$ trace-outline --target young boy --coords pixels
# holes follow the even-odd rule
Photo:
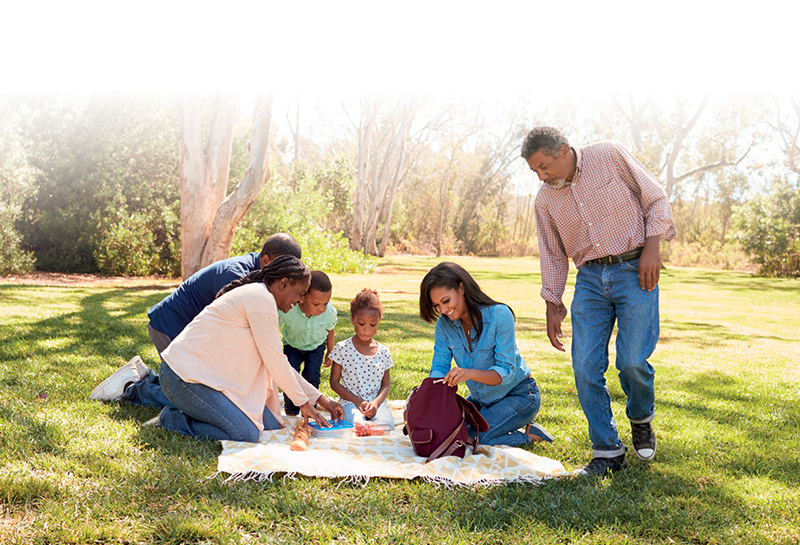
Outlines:
[[[293,368],[301,373],[301,363],[306,362],[301,374],[314,387],[319,387],[321,367],[324,359],[327,367],[331,366],[327,356],[334,347],[334,331],[337,321],[337,310],[329,303],[332,293],[332,285],[329,278],[324,272],[315,270],[311,274],[310,286],[300,303],[286,313],[279,311],[279,321],[283,336],[284,352]],[[299,414],[299,408],[284,394],[284,406],[287,416],[295,416]]]

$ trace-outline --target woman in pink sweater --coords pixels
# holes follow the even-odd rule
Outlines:
[[[284,354],[278,322],[278,309],[286,312],[299,302],[310,283],[310,270],[294,256],[280,256],[262,269],[233,282],[221,290],[214,302],[207,306],[172,342],[162,354],[160,373],[162,387],[167,398],[176,406],[163,409],[158,418],[158,427],[199,438],[256,442],[261,431],[282,428],[278,391],[279,387],[300,409],[302,414],[323,426],[329,426],[328,422],[315,408],[315,404],[330,412],[333,419],[342,418],[342,406],[323,395],[290,366]]]

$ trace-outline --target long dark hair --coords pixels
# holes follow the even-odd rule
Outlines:
[[[250,273],[241,278],[233,281],[224,287],[217,293],[216,299],[236,288],[250,283],[263,282],[268,286],[281,279],[286,278],[293,282],[295,282],[309,278],[311,274],[307,266],[299,259],[291,255],[282,255],[272,260],[268,265],[261,269]]]
[[[505,304],[494,300],[484,293],[470,274],[460,265],[450,262],[441,262],[427,273],[420,284],[420,317],[428,323],[432,323],[439,318],[440,313],[436,311],[430,297],[430,291],[434,288],[441,288],[458,290],[459,286],[463,286],[465,299],[469,317],[476,332],[475,341],[479,338],[482,332],[482,316],[480,307]],[[513,309],[509,308],[513,316]]]

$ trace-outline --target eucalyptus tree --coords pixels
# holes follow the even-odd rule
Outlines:
[[[231,192],[227,194],[235,122],[238,100],[236,96],[219,94],[211,100],[206,117],[203,113],[203,99],[198,96],[184,96],[179,100],[180,153],[179,170],[181,205],[181,228],[182,276],[186,278],[211,263],[229,257],[236,227],[255,200],[259,192],[269,177],[269,145],[272,99],[271,95],[258,95],[255,100],[247,170]]]

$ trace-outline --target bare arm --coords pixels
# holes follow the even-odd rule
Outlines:
[[[328,333],[326,340],[326,353],[324,359],[324,367],[328,368],[334,363],[330,358],[330,354],[334,347],[334,343],[335,337],[334,329],[330,329]]]
[[[451,386],[456,386],[460,383],[469,380],[480,383],[490,385],[496,385],[500,384],[502,380],[499,374],[493,370],[484,370],[466,369],[455,366],[448,371],[444,378],[445,383]]]
[[[341,384],[341,375],[342,367],[338,363],[334,362],[331,368],[330,383],[331,389],[343,399],[351,402],[358,407],[365,401],[351,392]]]
[[[390,370],[386,369],[382,378],[379,392],[374,401],[376,401],[376,405],[378,406],[385,402],[388,397],[390,389]]]

